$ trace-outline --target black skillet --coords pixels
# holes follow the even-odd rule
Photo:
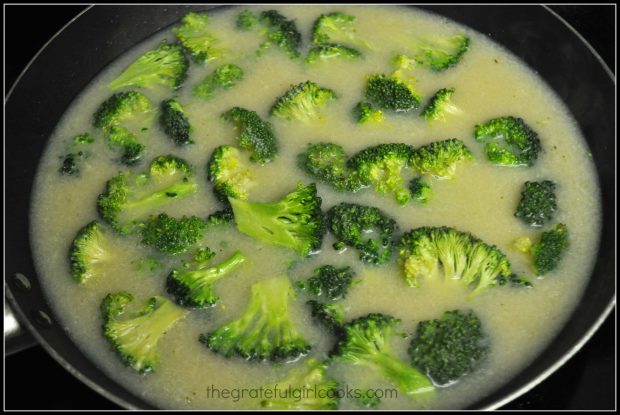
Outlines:
[[[67,368],[96,390],[123,406],[144,408],[148,407],[99,372],[75,347],[54,323],[48,328],[37,311],[42,310],[51,316],[37,285],[29,254],[28,243],[23,231],[27,226],[28,197],[33,175],[46,139],[58,120],[77,92],[108,63],[125,50],[148,35],[181,17],[187,9],[170,8],[165,12],[155,7],[123,7],[118,14],[118,7],[97,7],[84,14],[47,47],[31,66],[12,92],[6,108],[7,196],[22,194],[22,202],[11,201],[7,206],[7,223],[6,274],[9,289],[19,304],[18,312],[45,348]],[[604,201],[607,215],[611,217],[605,227],[609,232],[613,227],[613,169],[615,144],[613,125],[613,81],[583,44],[547,11],[539,8],[507,7],[498,8],[449,6],[429,8],[486,33],[508,47],[539,71],[565,100],[579,121],[592,148],[605,196],[606,184],[608,201]],[[613,235],[603,235],[603,245],[594,277],[579,313],[541,357],[518,377],[496,393],[473,407],[479,408],[499,405],[514,397],[553,362],[566,358],[601,315],[615,295],[613,280]],[[13,276],[17,272],[30,276],[32,289],[22,293],[14,284]],[[571,68],[569,76],[563,71],[554,72],[552,64]],[[90,49],[98,52],[96,58],[86,53]],[[562,42],[562,48],[550,47],[554,42]],[[41,70],[45,72],[45,79],[36,79]],[[601,131],[601,120],[606,116],[608,121],[602,125],[606,130]],[[609,272],[606,278],[599,276],[606,268]],[[37,114],[37,117],[23,117],[26,113]],[[559,57],[553,54],[558,50],[562,51]],[[31,407],[26,403],[19,407]]]

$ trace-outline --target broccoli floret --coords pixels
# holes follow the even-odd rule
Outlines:
[[[66,147],[65,154],[61,156],[62,162],[59,171],[61,174],[69,176],[79,176],[80,172],[80,165],[82,161],[90,157],[90,152],[87,147],[95,141],[89,133],[83,133],[73,137]]]
[[[267,40],[261,44],[261,49],[268,49],[273,43],[284,51],[292,58],[296,58],[300,56],[299,49],[301,45],[302,36],[297,28],[294,20],[287,20],[285,16],[274,10],[268,10],[261,13],[259,17],[259,21],[263,27]]]
[[[425,182],[420,178],[415,178],[411,180],[409,187],[410,191],[411,191],[412,199],[420,203],[425,204],[431,199],[432,195],[432,189],[430,185]]]
[[[398,387],[400,391],[409,396],[422,401],[432,399],[435,395],[435,389],[431,381],[422,373],[399,358],[388,344],[392,335],[394,327],[400,323],[399,319],[379,313],[371,313],[364,317],[358,318],[344,325],[341,331],[340,338],[334,349],[330,354],[334,360],[355,365],[361,365],[372,369],[378,372],[390,382]]]
[[[138,163],[141,160],[146,147],[138,141],[137,137],[126,128],[121,126],[111,126],[107,133],[107,145],[121,155],[119,161],[125,165],[132,166]]]
[[[141,114],[151,111],[151,105],[147,97],[141,93],[133,91],[126,91],[114,94],[101,104],[95,113],[93,119],[93,125],[97,128],[107,131],[110,127],[119,125],[128,120],[135,118]]]
[[[222,119],[233,124],[235,130],[240,130],[237,137],[240,147],[251,152],[250,160],[258,163],[262,165],[272,160],[276,155],[278,151],[277,141],[270,123],[262,120],[256,112],[239,107],[235,107],[221,114]]]
[[[215,305],[219,298],[214,291],[214,285],[217,281],[226,276],[245,262],[246,258],[241,252],[237,251],[230,257],[226,260],[214,266],[208,266],[204,263],[211,259],[213,255],[199,255],[198,267],[190,270],[184,269],[179,270],[173,269],[167,277],[167,292],[173,296],[178,304],[183,306],[201,308],[209,307]]]
[[[350,267],[346,266],[342,268],[337,268],[331,265],[325,265],[314,269],[314,275],[306,280],[297,282],[297,285],[300,289],[305,290],[316,296],[328,299],[334,301],[345,297],[349,289],[354,283],[355,272]]]
[[[309,300],[307,303],[311,310],[312,317],[319,323],[327,328],[336,334],[341,329],[344,322],[344,310],[340,304],[325,303],[314,300]]]
[[[267,386],[265,390],[277,390],[277,388],[288,393],[278,393],[272,398],[262,400],[260,403],[261,408],[272,410],[333,410],[338,408],[340,395],[338,389],[338,383],[327,376],[326,371],[328,366],[328,362],[320,362],[313,358],[308,358],[303,364],[291,370],[287,376],[274,385]],[[309,391],[314,391],[317,393],[306,393]]]
[[[94,220],[79,230],[72,243],[69,254],[71,269],[71,274],[74,280],[80,283],[84,283],[89,279],[97,275],[100,271],[101,264],[106,263],[109,258],[109,241],[103,226],[98,221]]]
[[[193,259],[195,262],[199,267],[203,267],[208,262],[215,257],[216,253],[212,251],[209,247],[200,247],[202,248],[198,248],[194,254]]]
[[[185,56],[180,45],[172,45],[163,40],[158,48],[147,52],[131,64],[113,81],[109,85],[110,90],[115,90],[126,87],[151,88],[160,85],[175,89],[181,86],[187,75],[187,71],[189,66],[189,62]]]
[[[246,200],[248,199],[249,191],[254,185],[252,172],[246,165],[239,150],[233,146],[223,145],[216,148],[213,153],[208,164],[208,179],[214,183],[214,191],[217,198],[221,201],[227,201],[228,197]]]
[[[418,324],[416,333],[410,344],[408,351],[413,365],[431,378],[436,385],[446,385],[454,382],[478,368],[488,354],[489,349],[487,336],[482,327],[481,321],[472,311],[464,312],[457,310],[445,312],[440,319],[422,321]]]
[[[293,86],[282,96],[273,105],[270,112],[272,116],[276,116],[288,120],[297,120],[306,122],[322,118],[322,109],[328,102],[337,98],[336,93],[330,89],[321,87],[311,81],[307,81]]]
[[[248,307],[239,319],[221,326],[213,331],[200,336],[200,341],[213,351],[228,357],[239,356],[247,360],[268,360],[273,362],[294,360],[305,354],[310,350],[310,346],[297,332],[291,319],[288,307],[289,300],[295,295],[288,277],[284,276],[259,281],[253,284],[251,290],[252,294]]]
[[[252,29],[258,22],[258,18],[249,10],[243,10],[238,16],[236,22],[236,26],[239,30],[248,31]]]
[[[306,58],[306,62],[313,64],[313,63],[340,58],[351,60],[360,58],[362,55],[358,50],[341,44],[323,44],[325,45],[316,46],[310,49]]]
[[[388,262],[394,249],[393,235],[397,227],[396,222],[378,208],[348,203],[342,203],[331,208],[327,213],[327,221],[329,230],[334,234],[337,240],[360,251],[360,260],[374,264],[382,264]]]
[[[359,124],[364,124],[369,122],[374,123],[380,123],[384,121],[384,117],[383,113],[380,109],[376,108],[369,102],[362,101],[355,106],[353,111],[354,117]]]
[[[438,37],[430,39],[425,39],[421,40],[414,46],[414,50],[411,57],[418,63],[435,71],[442,71],[456,65],[469,48],[470,39],[464,35],[456,35],[448,37]]]
[[[325,223],[321,207],[322,199],[317,196],[315,183],[304,185],[300,182],[294,191],[284,196],[281,200],[270,203],[255,203],[232,198],[229,198],[238,230],[255,239],[272,245],[281,246],[294,250],[300,255],[305,256],[320,248],[325,230]]]
[[[344,43],[354,41],[356,33],[355,25],[356,17],[339,12],[334,12],[327,14],[323,14],[314,22],[312,32],[312,42],[317,45],[329,43]]]
[[[365,93],[365,98],[380,109],[402,112],[410,111],[419,107],[421,98],[415,90],[410,82],[406,82],[393,75],[391,76],[383,74],[373,74],[368,77]]]
[[[193,143],[194,142],[190,137],[192,127],[183,107],[181,105],[176,99],[169,99],[161,102],[161,111],[159,121],[164,131],[175,144],[180,146]]]
[[[126,307],[134,298],[130,293],[121,292],[113,294],[108,294],[104,299],[100,307],[104,323],[103,328],[103,335],[111,345],[113,351],[117,353],[124,363],[142,374],[155,370],[159,361],[159,357],[156,346],[159,340],[177,321],[185,316],[187,312],[164,297],[157,296],[149,298],[143,308],[135,312],[126,311]]]
[[[153,247],[161,252],[174,255],[179,254],[184,252],[202,238],[205,229],[207,225],[205,220],[194,216],[188,217],[184,216],[179,219],[169,216],[165,213],[161,213],[156,216],[150,216],[144,223],[140,225],[140,231],[142,238],[142,244]]]
[[[563,224],[557,224],[548,231],[542,233],[538,242],[534,243],[531,248],[534,268],[536,275],[543,275],[555,269],[558,265],[569,245],[569,236],[567,227]]]
[[[234,217],[232,209],[230,206],[211,214],[207,217],[207,223],[209,227],[213,226],[217,226],[230,224],[234,222]]]
[[[135,268],[138,272],[145,273],[152,273],[155,271],[161,270],[164,268],[164,264],[157,259],[148,255],[147,257],[141,258],[137,261],[135,261],[136,266]]]
[[[236,65],[232,64],[226,64],[219,67],[212,73],[206,76],[203,81],[194,87],[192,91],[194,95],[207,100],[212,98],[214,96],[218,89],[230,89],[239,83],[244,77],[244,73],[243,69]]]
[[[215,37],[208,32],[208,15],[204,13],[195,13],[191,12],[184,16],[179,27],[175,30],[176,36],[178,40],[185,50],[193,59],[197,63],[201,64],[218,58],[222,56],[223,51],[215,47],[218,41]]]
[[[411,154],[410,164],[412,169],[421,174],[429,174],[436,178],[443,179],[450,179],[454,177],[457,165],[461,162],[473,159],[472,153],[463,142],[457,139],[446,139],[448,140],[437,141],[415,149]]]
[[[188,196],[197,191],[197,185],[193,177],[193,169],[187,162],[175,156],[169,155],[155,158],[150,165],[149,172],[135,176],[128,176],[122,172],[107,181],[104,193],[100,194],[97,201],[97,206],[100,216],[117,231],[123,233],[129,233],[135,231],[139,221],[145,218],[152,209],[172,202]]]
[[[408,168],[413,149],[408,145],[400,143],[392,143],[388,144],[382,144],[364,149],[360,152],[348,160],[347,164],[350,169],[358,174],[360,179],[364,185],[368,186],[372,185],[378,191],[382,193],[392,192],[399,204],[404,205],[408,202],[411,196],[410,192],[403,183],[402,170]]]
[[[514,214],[518,218],[526,224],[532,226],[539,227],[552,220],[557,209],[557,205],[555,191],[555,182],[548,180],[538,182],[525,182],[524,187],[521,193],[521,199]]]
[[[298,158],[301,168],[312,177],[316,179],[329,184],[335,189],[339,191],[349,191],[354,192],[364,187],[357,174],[348,170],[346,163],[347,156],[343,148],[339,145],[331,143],[311,143],[303,153],[299,154]]]
[[[503,285],[512,275],[509,259],[496,247],[485,243],[467,232],[461,232],[449,227],[421,227],[403,234],[399,242],[399,262],[403,268],[405,279],[408,284],[415,287],[419,286],[419,277],[434,278],[443,276],[446,281],[458,281],[473,290],[471,296],[477,295],[496,285]]]
[[[429,101],[427,105],[421,113],[420,115],[427,121],[444,121],[446,113],[451,114],[457,114],[461,112],[451,101],[451,98],[455,91],[455,88],[444,88],[437,91]]]
[[[476,140],[485,143],[485,152],[489,160],[493,163],[502,166],[529,166],[533,165],[542,149],[541,143],[537,133],[526,124],[523,119],[508,116],[492,119],[481,125],[476,125],[474,135]]]

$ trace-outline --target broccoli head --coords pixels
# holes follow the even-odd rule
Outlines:
[[[479,294],[496,285],[502,285],[512,277],[510,263],[506,256],[496,247],[485,243],[467,232],[461,232],[449,227],[422,227],[405,233],[401,238],[399,244],[399,261],[403,268],[406,281],[410,286],[419,287],[419,277],[434,278],[443,276],[446,281],[458,281],[473,290],[472,296]]]
[[[328,229],[333,233],[337,240],[360,251],[360,260],[374,264],[383,264],[390,260],[394,247],[393,236],[397,226],[395,221],[378,208],[349,203],[342,203],[331,208],[327,214]]]
[[[208,75],[197,85],[193,88],[192,92],[194,95],[206,100],[211,99],[216,93],[218,89],[230,89],[239,83],[244,77],[244,70],[235,64],[226,64],[219,67],[212,73]]]
[[[402,112],[410,111],[419,107],[421,98],[415,90],[410,82],[405,81],[396,76],[391,76],[383,74],[373,74],[368,77],[365,92],[365,98],[380,109]]]
[[[97,275],[100,271],[100,267],[110,259],[109,251],[110,247],[110,243],[102,224],[94,220],[79,230],[72,243],[69,254],[71,269],[71,274],[74,280],[80,283],[84,283],[89,279]]]
[[[549,230],[542,233],[538,242],[534,243],[531,248],[534,268],[536,275],[543,275],[555,269],[558,265],[569,245],[569,236],[567,226],[563,224],[557,224]]]
[[[314,22],[312,32],[312,42],[316,45],[335,43],[341,43],[354,42],[356,35],[356,31],[355,27],[356,17],[340,12],[335,12],[327,14],[323,14]]]
[[[111,96],[99,106],[93,117],[93,125],[97,128],[107,131],[110,127],[119,125],[126,121],[134,118],[141,114],[149,112],[152,108],[149,100],[144,94],[133,91],[126,91],[116,93]]]
[[[374,107],[371,103],[364,101],[360,102],[354,107],[353,112],[354,117],[359,124],[374,123],[380,123],[384,121],[384,117],[383,112],[379,109]]]
[[[180,45],[172,45],[164,41],[157,48],[147,52],[131,64],[114,80],[109,85],[110,90],[115,90],[127,87],[152,88],[156,86],[163,86],[175,89],[181,86],[187,75],[187,71],[189,66],[189,62],[185,56]]]
[[[341,44],[323,44],[325,45],[316,46],[310,49],[306,58],[306,62],[312,64],[325,61],[332,60],[337,58],[350,60],[359,58],[363,55],[358,50]]]
[[[251,286],[251,298],[248,306],[244,313],[236,320],[223,325],[211,332],[200,336],[200,341],[213,351],[227,357],[238,356],[248,360],[267,360],[272,362],[294,360],[305,354],[310,350],[310,346],[298,333],[291,319],[289,308],[289,301],[295,293],[287,276],[258,281]]]
[[[306,280],[297,282],[297,285],[300,289],[305,290],[316,296],[328,299],[334,301],[345,297],[349,289],[354,283],[355,272],[350,267],[346,266],[342,268],[337,268],[331,265],[324,265],[314,270],[314,275]]]
[[[451,98],[455,91],[455,88],[443,88],[439,90],[432,96],[427,105],[421,113],[421,117],[428,121],[445,121],[445,114],[457,114],[461,112],[451,101]]]
[[[387,380],[398,387],[400,391],[409,396],[424,402],[435,397],[435,389],[431,381],[422,373],[399,358],[389,345],[389,341],[395,327],[400,323],[399,319],[387,315],[376,313],[371,313],[366,316],[358,318],[344,325],[340,333],[340,337],[334,349],[330,354],[331,358],[337,361],[367,367],[379,373]]]
[[[217,39],[208,32],[208,15],[204,13],[195,13],[191,12],[184,16],[179,27],[175,29],[176,37],[187,53],[193,58],[195,62],[200,64],[214,60],[222,56],[223,51],[216,47]]]
[[[236,26],[239,30],[246,31],[253,29],[258,22],[258,18],[249,10],[246,9],[239,13],[236,22]]]
[[[328,102],[337,98],[336,93],[330,89],[321,87],[311,81],[307,81],[293,86],[282,96],[273,105],[270,112],[272,116],[276,116],[288,120],[297,120],[306,122],[322,118],[322,109]]]
[[[284,16],[275,10],[262,11],[259,17],[259,21],[263,27],[267,40],[260,45],[263,50],[274,44],[284,51],[292,58],[296,58],[300,56],[299,50],[301,45],[302,37],[296,25],[294,20],[289,20]]]
[[[198,251],[197,260],[198,267],[191,269],[173,269],[168,276],[166,284],[167,288],[167,292],[173,296],[178,304],[183,306],[199,308],[209,307],[215,305],[219,299],[214,290],[214,284],[219,280],[228,275],[246,261],[246,257],[241,252],[237,251],[230,257],[217,265],[209,266],[205,264],[214,256],[204,251]]]
[[[314,300],[310,300],[306,302],[310,308],[312,317],[319,323],[331,331],[337,333],[341,329],[344,322],[344,310],[340,304],[326,303]]]
[[[192,127],[183,107],[181,105],[176,99],[169,99],[163,101],[161,104],[161,111],[159,119],[162,128],[167,135],[175,144],[180,146],[193,143],[194,142],[190,137]]]
[[[134,312],[126,310],[127,306],[134,298],[130,293],[122,292],[107,295],[102,302],[100,307],[103,320],[103,334],[117,354],[126,365],[131,367],[142,374],[155,370],[159,361],[159,357],[156,346],[159,340],[176,322],[185,316],[187,312],[164,297],[157,296],[149,298],[143,308]]]
[[[364,149],[347,161],[348,167],[353,171],[357,172],[362,183],[367,186],[372,185],[378,191],[382,193],[392,192],[398,203],[404,205],[408,202],[411,196],[410,192],[403,183],[402,170],[408,168],[413,149],[408,145],[400,143],[392,143],[388,144],[382,144]]]
[[[320,248],[325,230],[325,223],[321,207],[322,199],[317,196],[315,183],[304,185],[299,183],[294,191],[288,194],[278,201],[270,203],[255,203],[232,198],[229,198],[238,230],[255,239],[262,242],[291,249],[303,256],[307,256],[313,251]]]
[[[176,255],[184,252],[201,239],[205,230],[207,225],[205,220],[194,216],[188,217],[184,216],[179,219],[169,216],[165,213],[161,213],[156,216],[150,216],[145,222],[140,225],[140,231],[142,238],[142,244],[152,247],[163,253]]]
[[[309,358],[299,366],[292,369],[288,375],[276,384],[267,387],[266,390],[275,390],[280,389],[288,393],[278,393],[272,398],[266,398],[260,402],[261,408],[272,410],[333,410],[338,408],[339,402],[339,398],[338,383],[326,374],[328,363],[318,361],[313,358]],[[316,393],[306,393],[313,390]]]
[[[442,71],[454,66],[458,63],[469,48],[470,40],[466,35],[456,35],[455,36],[430,38],[421,40],[414,45],[412,57],[416,62],[435,71]]]
[[[250,160],[258,163],[262,165],[272,160],[276,155],[278,151],[277,141],[270,123],[262,120],[256,112],[239,107],[235,107],[221,114],[222,120],[232,123],[235,130],[239,130],[238,139],[240,147],[251,152]]]
[[[557,209],[557,205],[555,191],[556,184],[548,179],[543,181],[535,182],[526,181],[521,194],[521,199],[514,214],[515,216],[528,225],[538,227],[553,219]]]
[[[489,349],[487,336],[482,327],[481,321],[473,311],[465,312],[454,310],[445,312],[440,319],[422,321],[418,324],[416,333],[410,344],[408,351],[412,364],[432,379],[436,385],[446,385],[454,382],[478,368],[488,354]]]
[[[107,181],[105,191],[97,197],[97,206],[100,216],[117,231],[123,233],[130,233],[135,231],[138,225],[153,209],[191,195],[197,191],[197,185],[193,176],[193,168],[185,161],[172,155],[156,157],[151,163],[148,173],[130,176],[122,172]]]
[[[523,119],[508,116],[492,119],[481,125],[476,125],[474,133],[475,139],[485,144],[485,152],[489,160],[493,163],[502,166],[529,166],[533,165],[542,149],[541,143],[537,133],[526,124]]]
[[[411,180],[409,187],[410,191],[411,191],[412,199],[420,203],[425,204],[431,199],[432,195],[432,189],[430,185],[425,182],[420,178],[415,178]]]
[[[412,168],[420,174],[429,174],[436,178],[443,179],[450,179],[454,177],[457,165],[461,162],[473,159],[472,153],[463,142],[457,139],[448,139],[434,142],[416,149],[411,154],[410,164]]]
[[[71,176],[79,176],[80,172],[80,163],[90,157],[90,152],[88,148],[94,141],[93,137],[88,133],[83,133],[75,136],[70,140],[66,147],[65,154],[61,156],[62,162],[59,171],[62,175]]]
[[[210,181],[214,183],[214,189],[216,197],[222,201],[226,201],[228,197],[246,200],[248,199],[249,191],[254,185],[252,172],[246,165],[239,150],[233,146],[223,145],[215,149],[208,164],[208,177]]]
[[[353,192],[359,190],[363,186],[356,173],[349,171],[346,164],[347,156],[343,148],[339,145],[331,143],[311,143],[303,153],[299,154],[298,158],[301,168],[312,177],[318,180],[329,184],[335,189],[339,191],[349,191]]]
[[[107,132],[107,143],[109,147],[120,154],[120,158],[119,161],[125,165],[132,166],[136,164],[141,160],[145,150],[145,146],[138,141],[137,137],[126,128],[121,126],[111,126]]]

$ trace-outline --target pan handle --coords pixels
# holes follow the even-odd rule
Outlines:
[[[29,348],[37,344],[36,339],[21,325],[10,306],[6,298],[5,297],[4,310],[4,321],[5,357],[11,355],[27,348]]]

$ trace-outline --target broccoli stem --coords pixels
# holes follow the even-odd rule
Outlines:
[[[147,195],[138,199],[126,203],[125,208],[128,212],[130,209],[133,213],[129,215],[129,220],[136,219],[141,216],[142,208],[149,209],[169,203],[171,198],[183,197],[191,194],[197,192],[197,184],[191,181],[185,181],[180,183],[176,183],[170,186]]]
[[[373,363],[382,373],[388,380],[397,385],[399,389],[403,391],[408,395],[418,399],[428,399],[433,397],[435,393],[435,389],[431,381],[418,370],[402,361],[402,360],[384,352],[370,353],[368,361]]]

